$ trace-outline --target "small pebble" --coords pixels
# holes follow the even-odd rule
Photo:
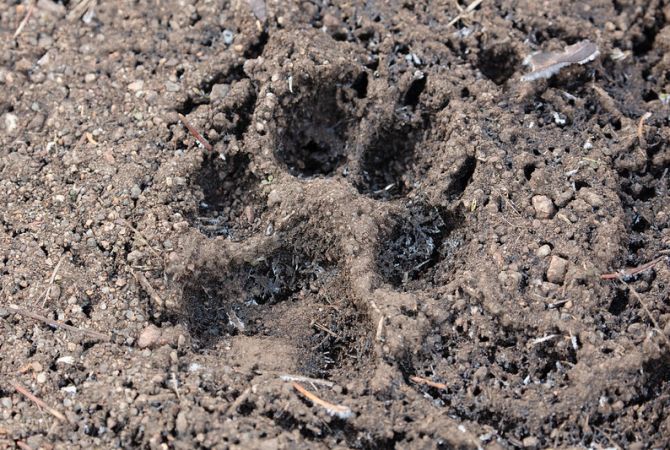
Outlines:
[[[546,275],[549,282],[557,284],[562,284],[565,278],[567,271],[568,265],[568,261],[558,256],[554,255],[551,259]]]
[[[128,89],[132,91],[138,91],[142,89],[144,85],[144,81],[140,80],[138,80],[131,83],[127,86]]]
[[[556,211],[556,209],[552,201],[549,197],[541,195],[532,197],[532,203],[535,210],[535,217],[539,219],[548,219],[552,218]]]
[[[177,92],[181,89],[180,85],[174,82],[170,81],[166,81],[165,86],[167,91],[170,92]]]
[[[230,45],[233,43],[234,39],[234,34],[231,30],[225,29],[222,34],[223,36],[223,40],[226,45]]]
[[[177,416],[176,420],[175,425],[176,430],[179,435],[184,435],[188,430],[188,422],[186,417],[186,413],[184,411],[180,411]]]
[[[210,93],[210,98],[212,101],[220,99],[225,98],[229,91],[231,87],[227,84],[215,84],[212,88],[211,92]]]
[[[130,197],[133,199],[138,199],[142,192],[142,191],[140,187],[141,186],[135,185],[131,188],[130,195]]]
[[[524,438],[522,442],[523,446],[526,448],[538,447],[539,441],[536,437],[532,436],[527,436],[529,437]]]
[[[36,379],[37,383],[42,384],[46,382],[47,380],[47,376],[45,372],[40,372],[36,377]]]
[[[89,73],[85,75],[84,79],[86,83],[93,83],[97,78],[96,74],[92,73]]]
[[[137,342],[138,347],[144,349],[153,346],[160,339],[161,335],[161,330],[157,327],[153,325],[149,325],[141,332]]]
[[[536,255],[541,258],[548,256],[551,252],[551,248],[548,244],[544,244],[546,245],[542,245],[536,252]]]
[[[598,208],[602,207],[605,203],[604,198],[600,195],[593,189],[589,188],[584,188],[579,191],[580,197],[589,204],[592,208]]]

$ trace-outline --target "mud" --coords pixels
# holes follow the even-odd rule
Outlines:
[[[13,2],[0,5],[0,186],[2,194],[0,213],[0,446],[31,448],[549,448],[664,448],[670,445],[670,208],[669,85],[670,7],[663,1],[486,1],[467,14],[465,2],[241,2],[163,0],[155,2],[101,2],[88,10],[41,0],[17,38],[12,37],[30,6]],[[535,51],[557,51],[585,39],[597,43],[601,56],[593,62],[567,67],[549,79],[522,83],[524,57]],[[295,391],[294,381],[325,401],[351,409],[351,417],[339,417]],[[16,382],[66,417],[61,420],[17,391]],[[213,145],[213,152],[203,149],[179,119],[179,113]],[[16,311],[16,307],[75,328],[51,325]]]

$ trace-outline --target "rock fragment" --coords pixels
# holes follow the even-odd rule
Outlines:
[[[161,330],[157,327],[153,325],[149,325],[142,331],[137,341],[138,347],[142,349],[151,347],[155,345],[159,340],[161,336]]]
[[[556,209],[552,201],[549,197],[541,195],[537,195],[532,198],[532,203],[535,210],[535,217],[539,219],[548,219],[552,218],[556,211]]]
[[[548,267],[546,275],[549,282],[557,284],[562,284],[565,278],[567,272],[568,266],[568,261],[558,256],[553,255],[551,259]]]

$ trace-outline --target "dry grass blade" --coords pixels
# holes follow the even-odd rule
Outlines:
[[[474,0],[473,2],[469,4],[467,8],[464,10],[447,24],[447,28],[451,27],[453,25],[460,20],[471,14],[474,10],[477,7],[484,1],[482,0]]]
[[[412,376],[411,375],[410,380],[418,384],[420,384],[435,388],[441,390],[447,390],[447,385],[443,383],[440,383],[429,380],[428,379],[416,376]]]
[[[188,122],[184,115],[180,113],[177,115],[184,125],[196,140],[200,142],[207,151],[212,152],[213,148],[211,144]]]
[[[54,327],[59,327],[74,332],[86,335],[107,342],[111,341],[111,337],[105,334],[97,332],[92,330],[82,329],[69,325],[61,321],[49,319],[33,312],[25,310],[14,305],[9,305],[8,309],[13,312],[22,316],[37,320]]]
[[[37,405],[42,408],[62,422],[67,422],[67,418],[61,413],[57,409],[52,408],[43,401],[34,395],[26,389],[19,384],[15,382],[10,382],[10,384],[16,391],[24,396],[33,402]]]
[[[312,378],[303,376],[286,374],[280,376],[280,379],[284,381],[293,381],[306,383],[310,383],[316,385],[322,385],[331,388],[334,386],[334,383],[326,380]]]
[[[15,32],[12,39],[16,39],[20,34],[29,20],[33,13],[35,8],[35,3],[32,3],[29,8],[26,14],[20,23]]]
[[[53,271],[47,287],[43,295],[42,307],[44,307],[48,298],[51,289],[54,283],[57,274],[60,267],[62,263],[66,257],[66,255],[62,255]]]
[[[628,288],[628,289],[638,301],[648,317],[652,323],[657,332],[661,335],[669,349],[670,347],[670,340],[653,316],[646,303],[642,297],[634,288],[624,281],[623,279],[618,280]]]
[[[613,273],[602,274],[600,279],[606,280],[610,280],[624,278],[632,276],[643,272],[652,268],[661,261],[668,257],[666,256],[661,256],[653,260],[637,267],[623,269],[619,272]]]
[[[333,404],[322,399],[317,396],[306,389],[297,382],[292,383],[293,388],[305,398],[315,404],[325,409],[328,414],[342,419],[346,419],[352,416],[352,412],[350,408],[346,406]]]

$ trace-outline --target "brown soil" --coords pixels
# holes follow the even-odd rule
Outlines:
[[[0,4],[0,430],[0,447],[63,448],[446,448],[583,447],[666,448],[670,445],[670,178],[669,169],[670,6],[661,0],[525,1],[487,0],[450,26],[467,2],[323,1],[232,1],[100,1],[90,12],[41,0],[20,35],[12,39],[28,5],[13,1]],[[597,43],[602,56],[591,63],[569,67],[547,80],[523,83],[523,57],[537,50],[559,50],[584,38]],[[296,391],[283,374],[328,380],[331,384],[297,381],[323,400],[350,408],[350,418],[334,416]],[[214,145],[214,152],[204,151],[179,120],[180,113]],[[65,416],[64,422],[16,391],[16,382]],[[656,260],[654,267],[622,279],[600,276]],[[54,326],[16,312],[13,305],[76,328]],[[75,329],[103,332],[108,341]]]

